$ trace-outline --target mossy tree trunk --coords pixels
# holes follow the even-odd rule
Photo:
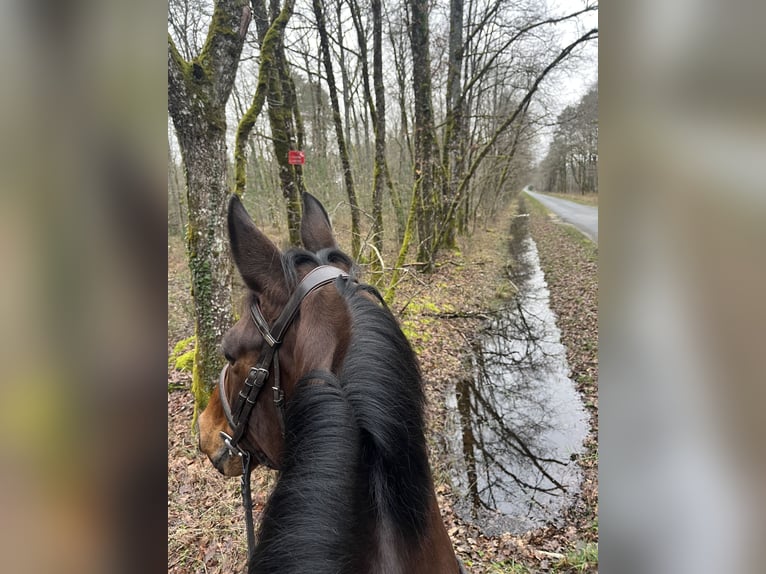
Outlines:
[[[236,190],[240,195],[245,189],[246,164],[245,149],[250,133],[264,105],[268,100],[268,114],[275,157],[277,161],[280,185],[286,205],[289,239],[291,245],[298,245],[300,241],[299,227],[300,219],[300,195],[303,190],[301,166],[291,166],[288,161],[288,152],[296,148],[296,134],[298,138],[298,146],[302,145],[303,129],[295,94],[295,89],[284,52],[284,30],[293,12],[295,0],[287,0],[269,26],[266,6],[263,0],[255,0],[253,4],[258,38],[261,49],[258,81],[252,104],[241,120],[237,132],[235,150],[235,172]]]
[[[296,109],[293,83],[290,77],[289,66],[284,51],[284,36],[281,32],[272,54],[261,54],[261,66],[266,66],[269,73],[268,114],[274,150],[278,166],[282,193],[286,203],[289,238],[290,244],[296,246],[300,245],[300,225],[302,181],[301,167],[289,164],[288,151],[296,149]],[[286,0],[277,20],[285,17],[285,23],[293,14],[294,0]]]
[[[383,79],[382,30],[382,0],[372,0],[371,7],[373,22],[373,81],[376,113],[373,117],[373,124],[375,136],[375,153],[373,199],[373,241],[379,253],[383,253],[383,211],[382,200],[384,184],[388,175],[388,169],[386,155],[386,115],[385,92]],[[380,270],[381,276],[378,280],[382,279],[383,268]],[[400,201],[392,196],[396,204]]]
[[[404,229],[404,233],[397,259],[393,269],[389,283],[384,296],[384,299],[388,305],[392,305],[401,274],[412,239],[416,217],[418,201],[417,193],[414,189],[411,196],[410,205],[406,222]]]
[[[205,44],[200,54],[190,61],[184,60],[168,35],[168,109],[175,128],[184,164],[188,212],[187,249],[195,313],[195,329],[197,341],[194,363],[192,389],[195,400],[195,416],[206,404],[217,377],[222,361],[217,350],[221,337],[231,324],[231,268],[225,231],[227,197],[228,192],[225,106],[232,88],[250,17],[250,10],[246,0],[219,0],[216,4]]]

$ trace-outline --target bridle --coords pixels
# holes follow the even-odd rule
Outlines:
[[[219,381],[219,393],[226,418],[233,431],[232,435],[221,433],[228,448],[235,454],[243,453],[239,443],[246,431],[253,408],[269,376],[269,368],[273,363],[274,377],[272,388],[274,394],[273,399],[277,409],[281,430],[284,435],[284,393],[280,385],[278,352],[286,332],[296,317],[303,299],[315,290],[340,278],[349,278],[348,274],[335,267],[324,265],[317,267],[308,273],[299,284],[271,329],[264,317],[257,301],[250,306],[251,318],[260,332],[264,340],[258,363],[250,369],[232,408],[229,403],[225,383],[228,365],[223,367]],[[271,462],[267,461],[269,466],[274,466]]]
[[[256,300],[250,307],[250,316],[264,339],[258,363],[250,369],[242,387],[232,407],[229,402],[226,391],[225,383],[229,365],[224,366],[219,377],[219,394],[226,418],[233,431],[231,436],[224,432],[220,433],[230,453],[242,457],[243,473],[241,478],[243,502],[247,527],[249,557],[251,557],[255,547],[250,480],[251,457],[255,456],[259,463],[274,469],[276,465],[258,448],[251,452],[241,447],[240,443],[249,425],[249,420],[254,406],[269,377],[270,369],[273,364],[273,399],[277,410],[280,427],[284,437],[284,392],[280,385],[278,352],[287,330],[295,319],[304,298],[317,289],[341,278],[346,279],[350,276],[335,266],[322,265],[309,272],[298,285],[272,327],[268,325]]]
[[[251,456],[255,455],[259,462],[271,468],[276,467],[261,450],[255,449],[252,453],[242,448],[239,444],[247,428],[253,408],[269,376],[269,369],[273,364],[274,378],[272,387],[274,400],[283,437],[285,429],[284,422],[284,392],[280,385],[278,352],[287,330],[295,319],[304,298],[317,289],[339,279],[349,279],[349,274],[333,266],[321,265],[309,272],[298,285],[271,329],[262,313],[257,301],[252,304],[250,310],[251,317],[264,339],[259,360],[255,367],[251,367],[232,409],[227,397],[225,383],[229,365],[224,366],[219,377],[219,394],[226,418],[233,431],[231,436],[224,432],[220,433],[230,453],[241,457],[243,470],[241,481],[248,545],[248,564],[252,558],[255,548],[255,543],[250,478]],[[358,288],[371,294],[386,308],[386,303],[378,290],[369,285],[357,285]],[[467,574],[460,560],[456,558],[460,574]],[[314,371],[307,376],[323,377],[322,373]]]

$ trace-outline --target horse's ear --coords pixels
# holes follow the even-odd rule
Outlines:
[[[230,199],[228,209],[228,227],[231,249],[234,261],[246,285],[254,291],[262,293],[271,287],[284,286],[285,280],[281,262],[281,253],[277,246],[268,239],[256,226],[244,207],[238,195],[234,194]]]
[[[303,213],[301,221],[301,238],[304,246],[308,251],[317,252],[325,248],[337,248],[337,246],[327,212],[320,202],[314,196],[304,191],[302,195],[303,207]]]

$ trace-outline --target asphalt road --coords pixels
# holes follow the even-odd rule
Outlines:
[[[550,196],[545,194],[525,190],[525,192],[542,203],[544,206],[557,215],[563,220],[571,224],[596,243],[598,243],[598,208],[584,205]]]

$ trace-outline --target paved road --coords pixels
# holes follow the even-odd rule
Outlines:
[[[550,196],[545,194],[525,190],[525,192],[542,203],[544,206],[557,215],[563,220],[573,225],[594,242],[598,244],[598,208],[584,205]]]

